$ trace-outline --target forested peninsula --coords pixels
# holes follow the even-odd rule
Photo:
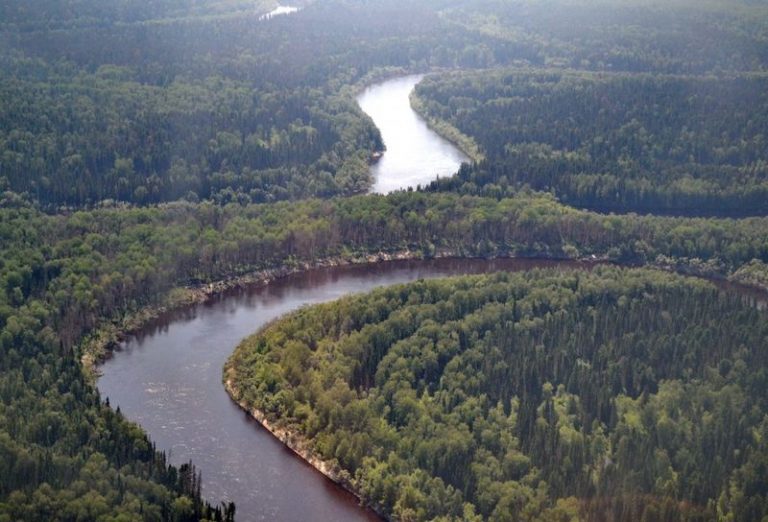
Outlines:
[[[49,216],[29,208],[2,209],[3,299],[0,307],[2,360],[3,423],[10,436],[3,439],[7,492],[17,491],[3,507],[11,513],[52,513],[77,499],[76,489],[86,474],[103,481],[102,510],[109,510],[107,499],[129,512],[149,502],[167,503],[164,490],[153,490],[147,480],[163,480],[191,496],[193,484],[174,471],[164,479],[158,470],[167,469],[141,431],[101,404],[78,364],[90,342],[82,343],[92,332],[120,330],[124,315],[183,299],[185,291],[174,287],[213,281],[261,269],[317,259],[405,249],[427,257],[445,249],[454,255],[529,255],[567,257],[592,256],[626,261],[650,259],[670,266],[725,275],[756,259],[766,259],[765,218],[738,221],[606,216],[570,209],[545,196],[530,195],[507,199],[401,192],[392,195],[252,206],[179,203],[153,208],[84,210],[68,216]],[[172,508],[195,516],[202,507],[179,505]],[[26,496],[16,488],[38,483],[34,493]],[[121,496],[104,496],[121,488],[127,491]]]
[[[514,192],[522,186],[553,192],[564,203],[605,212],[639,212],[661,214],[739,216],[768,214],[768,168],[764,152],[768,146],[768,75],[756,74],[709,76],[671,76],[655,74],[512,70],[489,73],[465,73],[430,77],[419,85],[415,94],[420,108],[437,122],[475,139],[474,156],[483,159],[477,165],[462,170],[457,177],[443,179],[433,185],[432,190],[457,190],[463,193],[495,195]]]
[[[766,408],[766,315],[706,283],[652,271],[599,267],[590,272],[551,271],[466,277],[401,285],[298,311],[243,342],[226,365],[224,377],[234,398],[269,422],[272,430],[286,430],[296,439],[371,505],[397,520],[508,520],[513,512],[527,520],[623,519],[628,520],[702,520],[725,514],[737,520],[757,520],[765,510],[764,471],[768,458]]]

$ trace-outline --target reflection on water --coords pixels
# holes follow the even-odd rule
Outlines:
[[[258,18],[259,21],[266,20],[270,20],[276,16],[295,13],[300,9],[296,7],[286,6],[278,6],[278,7],[269,12],[262,15]]]
[[[415,86],[421,79],[423,75],[411,75],[386,81],[367,88],[357,99],[362,110],[370,116],[381,132],[387,150],[371,169],[375,181],[372,191],[378,193],[387,193],[395,190],[427,184],[438,176],[445,177],[454,174],[463,162],[469,161],[467,157],[452,144],[429,129],[423,119],[416,114],[410,106],[409,95]]]

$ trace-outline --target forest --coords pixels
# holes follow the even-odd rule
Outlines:
[[[768,321],[765,314],[706,283],[653,271],[598,267],[592,272],[547,271],[463,277],[395,286],[300,310],[241,343],[227,364],[225,375],[240,400],[307,439],[314,451],[347,474],[364,499],[397,520],[581,520],[760,520],[767,508],[768,422],[766,407]]]
[[[439,180],[432,189],[486,194],[511,193],[523,186],[554,193],[563,203],[603,211],[698,215],[763,215],[768,213],[768,167],[764,152],[768,147],[768,77],[761,74],[702,77],[548,71],[505,70],[494,73],[455,74],[429,78],[418,85],[417,93],[424,111],[438,120],[446,121],[463,133],[474,138],[486,158],[477,165],[461,172],[458,177]]]
[[[109,208],[50,216],[19,201],[4,200],[0,223],[2,292],[0,296],[0,388],[2,395],[0,425],[3,435],[2,467],[13,472],[3,475],[0,514],[15,519],[43,519],[65,507],[75,513],[143,513],[146,519],[196,519],[204,508],[189,481],[179,481],[179,472],[167,468],[142,431],[99,401],[98,394],[79,366],[91,335],[121,327],[123,319],[149,305],[167,303],[175,287],[216,280],[264,268],[336,256],[354,257],[365,253],[409,249],[422,256],[448,254],[471,256],[520,255],[555,257],[597,257],[725,276],[763,274],[768,258],[767,219],[723,220],[602,215],[570,209],[545,195],[531,194],[503,199],[400,191],[392,195],[260,205],[175,203],[153,208]]]
[[[413,257],[534,257],[593,260],[700,275],[768,288],[765,139],[768,7],[751,0],[671,0],[661,8],[649,0],[302,0],[299,13],[265,22],[259,18],[278,4],[270,0],[8,0],[0,3],[0,520],[235,520],[236,504],[201,495],[205,472],[192,462],[174,467],[143,430],[98,394],[91,366],[148,310],[185,304],[196,288],[265,269],[308,266],[322,260],[362,261],[370,254],[404,252]],[[313,435],[317,451],[349,471],[370,504],[401,519],[501,519],[515,512],[525,519],[758,520],[766,515],[765,404],[764,315],[698,281],[663,273],[602,268],[587,274],[502,275],[401,287],[302,312],[242,345],[235,358],[244,398]],[[456,176],[384,196],[369,194],[371,155],[387,147],[375,125],[355,104],[355,94],[376,80],[412,72],[430,73],[416,90],[417,109],[477,148],[479,162],[463,165]],[[278,340],[270,337],[270,361],[258,341],[315,316],[343,310],[358,323],[332,315],[335,333],[308,328],[306,335],[361,339],[373,331],[382,336],[355,347],[328,341],[309,350],[352,350],[359,359],[339,359],[332,389],[304,387],[322,375],[303,366],[313,359],[298,330],[284,361]],[[386,317],[352,308],[408,319],[395,342]],[[361,459],[364,449],[395,448],[390,454]],[[275,373],[260,381],[251,372],[264,363]],[[302,404],[314,393],[326,402]]]
[[[106,199],[142,204],[183,199],[258,202],[364,192],[372,184],[367,171],[367,157],[382,146],[377,130],[353,102],[351,93],[366,79],[394,68],[399,70],[482,69],[502,66],[575,66],[587,70],[702,74],[728,70],[729,74],[765,71],[765,44],[760,39],[766,10],[746,4],[735,10],[727,2],[693,10],[689,1],[677,0],[664,14],[637,2],[569,2],[558,19],[549,8],[532,2],[432,0],[429,4],[409,0],[379,0],[362,3],[349,0],[314,1],[292,20],[258,21],[259,7],[244,13],[243,1],[162,0],[145,9],[144,3],[130,0],[68,2],[11,0],[0,7],[3,52],[0,53],[0,187],[28,194],[47,209],[96,205]],[[683,195],[689,185],[708,194],[721,190],[719,177],[738,178],[725,188],[737,187],[748,194],[733,196],[735,206],[747,197],[753,207],[765,200],[765,166],[750,160],[761,147],[761,113],[754,114],[755,126],[737,128],[744,107],[750,107],[751,98],[733,100],[741,110],[720,124],[714,114],[699,126],[715,121],[719,125],[708,141],[723,149],[714,159],[699,158],[695,150],[695,171],[681,183]],[[621,143],[621,135],[595,146],[605,154],[625,147],[628,154],[647,147],[667,149],[633,161],[654,168],[647,162],[673,162],[665,166],[666,175],[677,180],[687,165],[691,141],[702,138],[702,129],[692,128],[672,144],[673,135],[656,136],[650,127],[646,142]],[[632,96],[632,90],[653,98],[657,94],[682,97],[672,81],[660,85],[597,83],[579,104],[602,96]],[[679,129],[699,115],[710,97],[720,96],[729,85],[708,81],[683,113],[667,115]],[[574,168],[600,168],[594,175],[615,178],[632,169],[624,163],[611,165],[591,151],[591,162],[572,149]],[[620,104],[595,129],[585,129],[571,138],[573,148],[599,134],[620,132]],[[594,198],[610,192],[610,183],[580,181],[576,188]],[[541,155],[524,150],[489,169],[509,169],[524,157]],[[505,147],[500,141],[509,129],[497,121],[493,144],[483,141],[483,148]],[[554,107],[563,118],[588,118],[594,108],[585,105],[582,114],[570,115],[560,106]],[[573,33],[570,20],[582,20],[592,40]],[[641,113],[622,131],[627,136],[647,122]],[[557,142],[542,149],[559,166]],[[557,95],[566,109],[572,102],[567,92]],[[606,208],[634,208],[605,199]],[[498,97],[473,92],[478,103]],[[719,113],[728,115],[731,108],[725,100]],[[543,91],[535,103],[550,104]],[[642,94],[625,103],[642,104]]]

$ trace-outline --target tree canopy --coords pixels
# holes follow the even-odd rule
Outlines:
[[[315,453],[339,467],[366,501],[399,520],[456,520],[476,517],[491,520],[673,520],[758,520],[768,511],[768,490],[763,479],[768,453],[764,437],[768,432],[766,352],[767,315],[706,283],[652,271],[598,267],[591,272],[549,271],[465,277],[400,285],[295,312],[243,342],[227,363],[224,375],[237,400],[264,413],[271,423],[304,437]]]

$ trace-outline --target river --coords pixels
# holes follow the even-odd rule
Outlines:
[[[230,400],[221,383],[223,364],[242,339],[275,318],[305,305],[329,301],[354,292],[364,292],[380,286],[448,275],[522,269],[545,266],[580,267],[580,263],[514,259],[484,260],[441,259],[420,261],[398,261],[314,270],[284,278],[268,285],[228,294],[214,301],[175,313],[126,342],[100,368],[102,375],[97,383],[103,397],[108,397],[113,408],[119,406],[127,417],[143,426],[160,449],[170,453],[170,461],[176,465],[192,460],[203,473],[203,492],[206,498],[236,501],[238,520],[324,521],[359,520],[378,520],[373,513],[358,506],[355,499],[293,454]]]
[[[305,305],[329,301],[354,292],[364,292],[379,286],[450,275],[555,266],[570,270],[591,266],[574,262],[511,259],[489,260],[442,259],[419,261],[401,261],[313,270],[284,278],[267,285],[223,295],[211,302],[182,310],[165,318],[124,343],[100,368],[99,388],[103,397],[146,430],[159,449],[169,454],[171,463],[180,464],[191,460],[203,473],[203,495],[211,501],[232,500],[237,504],[237,520],[323,521],[378,520],[375,514],[358,506],[356,499],[293,454],[230,400],[221,383],[223,364],[241,340],[275,318]],[[360,99],[374,96],[385,105],[408,107],[407,96],[418,77],[390,81],[368,90]],[[438,164],[458,166],[460,154],[443,143],[449,153],[443,161],[434,161],[421,175]],[[389,149],[376,169],[384,169],[386,156],[401,158],[399,141],[387,141]],[[387,186],[396,187],[394,170],[383,173],[377,190],[386,191]],[[415,158],[436,143],[434,135],[425,138],[423,149],[416,145],[410,149]],[[398,103],[376,90],[386,85],[401,99]],[[416,179],[409,174],[399,180],[411,183]],[[388,125],[378,120],[374,110],[374,121],[385,129]],[[413,141],[427,134],[411,134]],[[389,140],[389,131],[384,131],[385,140]]]
[[[470,160],[452,144],[428,128],[427,124],[410,106],[409,95],[417,83],[422,79],[423,75],[411,75],[392,79],[369,87],[356,98],[362,110],[372,118],[381,132],[386,150],[379,160],[370,168],[374,181],[372,191],[376,193],[388,193],[395,190],[427,184],[439,176],[443,177],[453,175],[462,163]]]
[[[170,461],[177,465],[191,460],[203,473],[203,494],[210,500],[233,500],[237,505],[237,520],[326,521],[355,520],[378,520],[375,514],[358,506],[356,499],[303,462],[246,415],[229,398],[221,384],[222,366],[239,342],[267,322],[302,305],[332,300],[352,292],[362,292],[379,286],[423,278],[507,268],[523,269],[542,263],[530,261],[439,261],[385,263],[381,265],[318,270],[280,280],[268,286],[227,296],[215,302],[185,310],[124,343],[119,350],[100,367],[99,391],[130,419],[142,425],[160,450],[170,453]],[[389,80],[366,89],[357,100],[382,131],[388,150],[373,168],[377,192],[386,192],[430,181],[437,174],[448,175],[456,171],[465,157],[452,145],[431,131],[410,107],[408,95],[422,76],[414,75]]]

